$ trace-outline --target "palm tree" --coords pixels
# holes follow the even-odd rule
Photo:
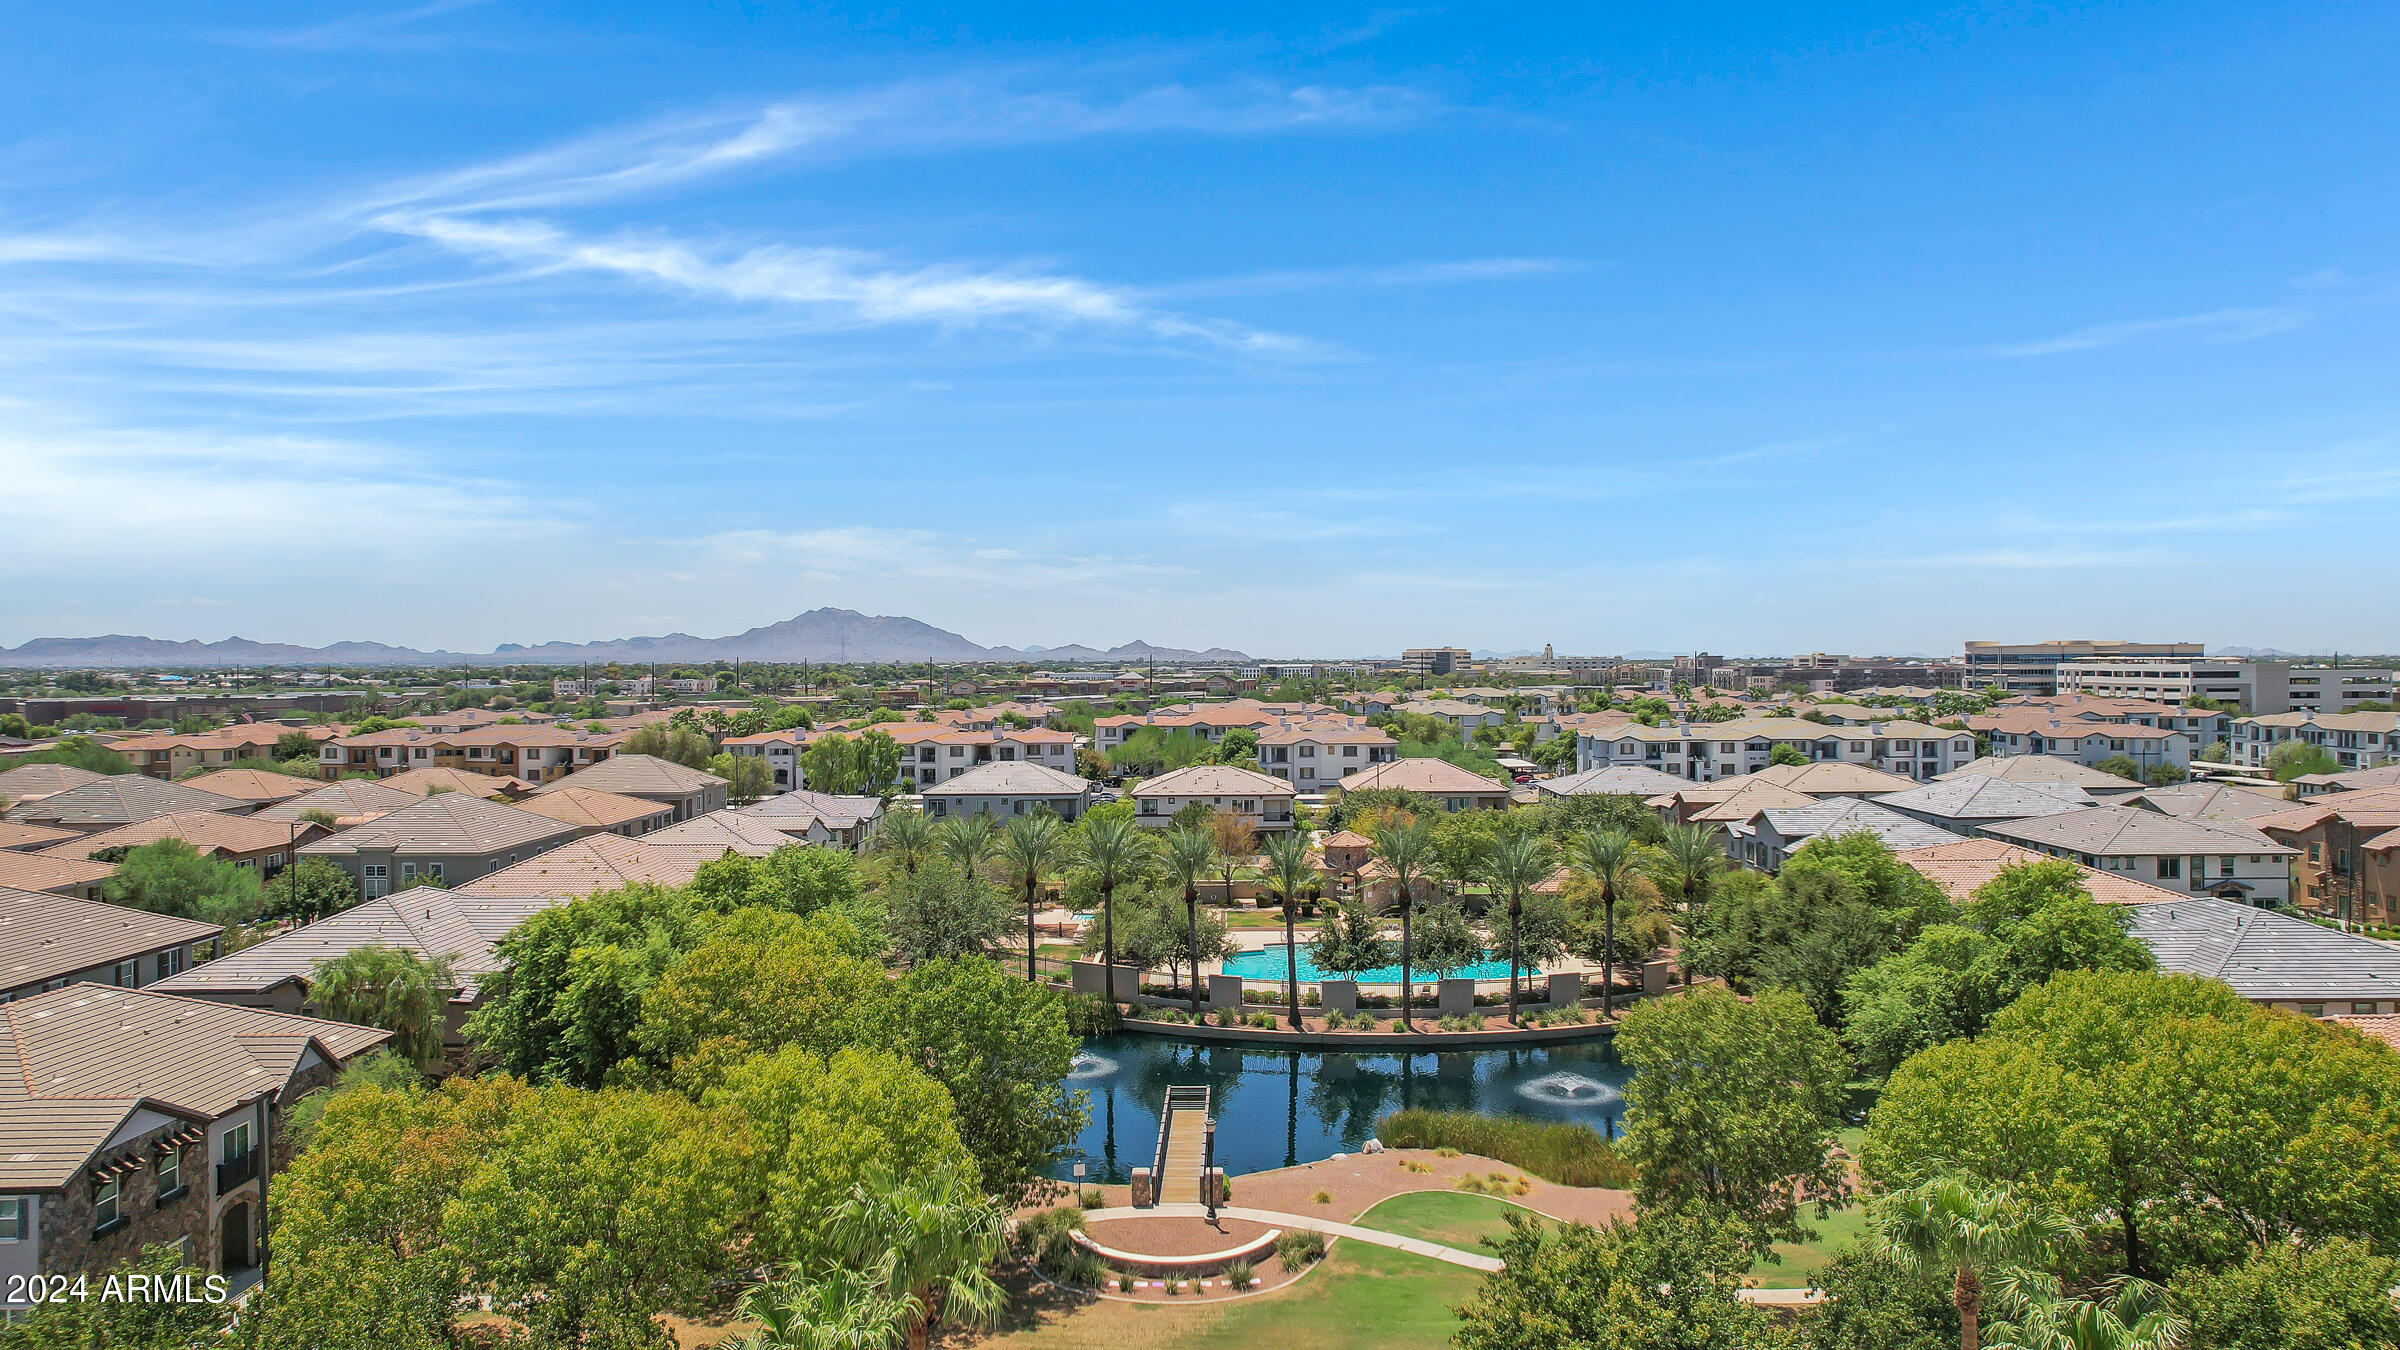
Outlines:
[[[400,947],[368,945],[319,963],[310,974],[306,988],[321,1017],[384,1029],[393,1034],[388,1048],[413,1064],[423,1065],[442,1054],[444,1017],[450,1000],[460,986],[445,957],[426,958]]]
[[[997,854],[1010,874],[1023,879],[1027,924],[1027,970],[1029,983],[1037,980],[1035,916],[1042,877],[1065,861],[1071,850],[1067,831],[1058,817],[1046,810],[1011,819],[998,842]]]
[[[891,854],[900,861],[906,873],[913,876],[925,855],[931,850],[933,829],[931,822],[920,810],[893,810],[885,814],[873,832],[871,846],[875,852]]]
[[[1111,814],[1090,817],[1080,826],[1082,859],[1098,872],[1103,928],[1103,984],[1111,1001],[1116,998],[1115,951],[1113,936],[1113,895],[1119,882],[1141,870],[1155,852],[1155,842],[1132,820],[1122,815]]]
[[[1199,931],[1197,927],[1198,882],[1206,878],[1216,859],[1216,843],[1207,832],[1190,825],[1170,830],[1165,840],[1163,859],[1169,874],[1183,886],[1186,909],[1192,974],[1192,1006],[1195,1013],[1203,1008],[1204,999],[1200,984]]]
[[[1394,874],[1394,904],[1401,918],[1400,966],[1401,970],[1401,1019],[1405,1030],[1413,1030],[1410,995],[1413,887],[1423,876],[1432,855],[1431,829],[1423,822],[1414,820],[1384,824],[1374,835],[1374,852]]]
[[[2191,1325],[2172,1311],[2165,1288],[2139,1277],[2121,1276],[2103,1286],[2101,1299],[2060,1298],[2057,1278],[2040,1272],[2017,1272],[1992,1283],[1999,1302],[2012,1309],[2012,1319],[1992,1324],[1992,1350],[2175,1350],[2185,1344]]]
[[[990,858],[998,846],[998,832],[989,814],[978,812],[951,818],[935,831],[935,845],[941,855],[955,864],[970,877],[974,876],[979,866]]]
[[[1880,1234],[1876,1242],[1882,1253],[1912,1270],[1952,1274],[1954,1302],[1962,1320],[1962,1350],[1978,1350],[1983,1285],[1994,1276],[2010,1269],[2048,1265],[2080,1235],[2074,1223],[2018,1198],[2005,1184],[1982,1188],[1967,1179],[1945,1175],[1887,1196],[1879,1203]]]
[[[1548,877],[1555,867],[1548,845],[1539,836],[1528,832],[1514,832],[1502,835],[1482,859],[1483,877],[1506,899],[1509,929],[1509,978],[1508,1017],[1512,1025],[1519,1024],[1519,973],[1520,963],[1519,932],[1525,894]]]
[[[1657,850],[1658,868],[1662,881],[1680,895],[1683,908],[1687,912],[1704,900],[1710,878],[1725,864],[1726,856],[1721,845],[1719,827],[1708,824],[1680,824],[1667,826]]]
[[[1617,902],[1634,877],[1639,851],[1631,832],[1621,828],[1591,827],[1576,837],[1569,846],[1569,865],[1593,880],[1600,887],[1604,919],[1603,944],[1603,1019],[1613,1016],[1615,913]]]
[[[886,1295],[905,1301],[908,1343],[913,1350],[924,1350],[930,1328],[938,1321],[985,1326],[1006,1307],[1007,1295],[987,1271],[1005,1243],[1006,1214],[952,1169],[945,1168],[928,1184],[899,1184],[878,1171],[869,1174],[830,1218],[826,1236],[839,1255],[838,1268],[868,1272]]]
[[[794,1273],[782,1279],[763,1282],[746,1291],[738,1305],[739,1316],[761,1323],[759,1329],[733,1344],[736,1350],[887,1350],[905,1338],[915,1310],[910,1298],[889,1293],[878,1271],[831,1270],[816,1278]]]
[[[1316,881],[1317,871],[1310,859],[1306,841],[1297,830],[1278,834],[1268,839],[1263,847],[1270,881],[1281,901],[1287,963],[1287,1001],[1291,1025],[1296,1031],[1302,1027],[1298,990],[1295,921],[1298,898],[1305,888]]]

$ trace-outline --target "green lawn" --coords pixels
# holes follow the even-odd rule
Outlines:
[[[979,1350],[1258,1350],[1262,1347],[1306,1347],[1310,1350],[1444,1350],[1457,1323],[1449,1308],[1466,1300],[1481,1283],[1479,1273],[1405,1253],[1354,1242],[1339,1244],[1322,1267],[1287,1289],[1208,1306],[1142,1305],[1095,1301],[1068,1308],[1045,1309],[1029,1324],[1013,1316],[1003,1332],[976,1343]]]
[[[1854,1204],[1819,1221],[1804,1209],[1803,1222],[1818,1233],[1816,1239],[1806,1244],[1776,1244],[1775,1251],[1783,1258],[1781,1264],[1758,1263],[1752,1269],[1752,1279],[1763,1288],[1813,1288],[1817,1276],[1839,1252],[1854,1242],[1865,1232],[1865,1207]]]
[[[1482,1251],[1481,1240],[1487,1237],[1498,1239],[1509,1231],[1505,1216],[1512,1212],[1538,1218],[1520,1207],[1489,1196],[1457,1191],[1426,1191],[1393,1196],[1377,1204],[1355,1222],[1360,1226],[1439,1243],[1470,1251]]]

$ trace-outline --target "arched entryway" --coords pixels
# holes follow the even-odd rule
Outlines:
[[[253,1208],[247,1201],[234,1203],[225,1210],[219,1222],[218,1270],[228,1275],[251,1268],[256,1264],[253,1236]]]

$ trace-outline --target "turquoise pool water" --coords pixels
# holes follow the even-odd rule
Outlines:
[[[1220,972],[1249,979],[1279,982],[1286,978],[1286,948],[1282,943],[1256,951],[1243,953],[1223,961]],[[1453,974],[1452,978],[1504,980],[1508,977],[1508,962],[1503,959],[1487,960]],[[1398,985],[1401,977],[1399,965],[1396,964],[1360,974],[1357,978],[1361,984]],[[1298,979],[1305,983],[1327,978],[1315,968],[1307,950],[1303,947],[1298,954]],[[1428,973],[1419,967],[1411,972],[1420,986],[1433,982]],[[1538,973],[1528,970],[1526,978]]]

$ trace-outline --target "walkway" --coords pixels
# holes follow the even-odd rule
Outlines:
[[[1202,1199],[1200,1179],[1207,1157],[1207,1090],[1199,1089],[1179,1098],[1176,1090],[1170,1090],[1168,1115],[1161,1128],[1165,1135],[1162,1176],[1158,1177],[1158,1193],[1161,1209],[1177,1206],[1198,1207]]]
[[[1219,1216],[1273,1226],[1284,1230],[1311,1229],[1332,1237],[1346,1238],[1421,1256],[1490,1274],[1505,1268],[1498,1258],[1367,1227],[1274,1211],[1229,1206],[1218,1209]],[[1088,1221],[1150,1217],[1206,1218],[1207,1210],[1198,1204],[1163,1203],[1148,1209],[1121,1207],[1086,1211]],[[1744,1289],[1737,1291],[1741,1300],[1768,1307],[1791,1308],[1810,1306],[1822,1301],[1822,1292],[1814,1289]]]

